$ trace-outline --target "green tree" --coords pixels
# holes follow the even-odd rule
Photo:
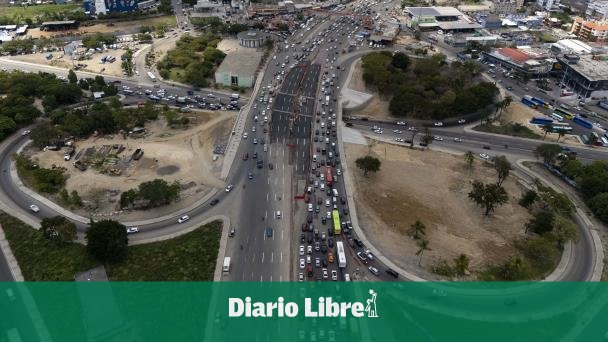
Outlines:
[[[9,135],[13,133],[16,129],[17,126],[14,120],[6,116],[2,115],[0,115],[0,140],[5,138]]]
[[[551,232],[553,228],[553,224],[555,216],[553,212],[549,211],[543,211],[545,210],[537,212],[532,219],[526,224],[525,229],[526,233],[530,231],[540,235]]]
[[[538,199],[538,193],[531,189],[526,191],[522,196],[518,203],[523,207],[529,209],[532,204]]]
[[[472,200],[478,205],[485,209],[485,216],[489,216],[490,212],[494,211],[497,206],[506,203],[509,197],[503,187],[497,184],[484,184],[479,181],[474,181],[472,184],[472,189],[467,196]]]
[[[426,146],[430,145],[433,141],[434,137],[433,136],[428,128],[425,128],[425,131],[423,136],[421,139],[424,144],[426,144]]]
[[[136,200],[138,195],[136,190],[132,189],[129,190],[122,193],[121,192],[120,204],[121,208],[126,208],[134,204],[135,200]]]
[[[73,69],[70,69],[68,73],[68,77],[69,83],[74,84],[76,84],[78,80],[77,77],[77,76]]]
[[[402,52],[398,52],[393,55],[392,60],[392,65],[397,68],[400,69],[404,70],[408,68],[411,63],[410,59],[409,58],[405,53]]]
[[[65,179],[63,173],[59,170],[52,170],[43,168],[33,169],[32,174],[35,181],[34,187],[37,191],[41,192],[50,193],[55,193],[63,187],[65,183]]]
[[[87,249],[90,255],[97,260],[101,262],[107,262],[114,263],[122,261],[127,258],[127,250],[128,240],[125,226],[116,221],[108,220],[104,220],[96,222],[92,222],[86,233]]]
[[[453,259],[455,264],[455,268],[456,274],[460,276],[464,276],[468,270],[470,261],[469,257],[465,254],[460,254],[458,257]]]
[[[72,205],[80,207],[83,203],[81,198],[76,190],[73,190],[71,193],[70,202]]]
[[[578,234],[576,225],[569,219],[560,215],[555,217],[553,225],[554,226],[553,231],[554,238],[559,248],[561,248],[569,241],[578,241]]]
[[[154,179],[156,180],[141,183],[139,186],[138,197],[148,202],[148,207],[155,207],[167,204],[179,198],[180,186],[178,182],[175,182],[171,184],[161,179]]]
[[[592,211],[600,220],[604,222],[608,222],[608,192],[604,192],[596,195],[588,200],[587,203]]]
[[[505,156],[500,156],[495,158],[494,159],[494,169],[496,170],[498,179],[497,180],[497,184],[500,186],[508,176],[510,172],[511,168],[511,164],[510,163],[506,158]]]
[[[410,227],[410,233],[414,238],[415,239],[420,239],[421,235],[425,235],[426,227],[420,220],[416,220]]]
[[[542,159],[546,163],[552,164],[555,160],[558,154],[562,152],[562,147],[556,144],[542,144],[537,146],[534,152],[535,156]]]
[[[429,241],[424,239],[423,239],[419,241],[418,242],[417,244],[419,248],[417,251],[415,255],[419,257],[418,264],[420,266],[421,266],[421,262],[424,251],[431,250],[429,246]]]
[[[69,204],[70,198],[69,199],[69,194],[66,188],[65,187],[61,189],[59,193],[59,196],[61,200],[64,204]]]
[[[526,266],[524,262],[521,258],[517,257],[511,257],[506,261],[497,267],[496,272],[497,277],[498,276],[499,280],[510,281],[525,279],[525,274]]]
[[[364,176],[367,176],[369,171],[374,172],[380,171],[381,161],[377,158],[369,156],[367,156],[356,159],[355,163],[359,169],[363,170],[364,174]]]
[[[55,217],[45,218],[41,221],[41,227],[40,229],[43,234],[45,238],[60,244],[73,242],[76,237],[76,225],[70,221],[66,218],[61,216],[53,216]]]
[[[574,159],[569,159],[562,163],[560,167],[561,172],[565,174],[567,176],[572,179],[576,179],[578,177],[584,172],[584,168],[582,163],[578,160]]]

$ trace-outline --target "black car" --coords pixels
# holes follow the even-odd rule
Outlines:
[[[362,242],[362,241],[357,238],[356,238],[354,239],[353,239],[355,243],[358,247],[362,247],[364,246]]]
[[[307,240],[308,243],[311,244],[313,243],[313,236],[310,234],[309,233]]]
[[[399,276],[397,272],[389,268],[389,269],[386,270],[386,273],[392,276],[397,279],[398,277]]]
[[[253,174],[254,173],[250,172],[248,174],[248,179],[252,180],[253,178]]]
[[[344,207],[343,210],[343,215],[348,215],[349,213],[348,208]]]
[[[321,246],[321,251],[323,254],[327,253],[327,245],[323,244]]]
[[[274,167],[272,163],[269,163],[268,166],[270,170],[273,170]]]
[[[300,238],[301,243],[305,243],[306,240],[305,235],[306,234],[302,234],[301,233]]]
[[[213,199],[210,203],[211,206],[215,206],[218,202],[219,204],[219,199]]]
[[[334,242],[332,238],[328,239],[328,246],[329,248],[333,248],[334,246]]]
[[[328,236],[333,236],[334,234],[334,232],[332,228],[328,228],[327,230],[328,232]]]

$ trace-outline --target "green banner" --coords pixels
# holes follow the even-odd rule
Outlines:
[[[360,282],[354,283],[331,282],[307,283],[140,283],[76,282],[72,283],[0,283],[0,341],[240,341],[268,342],[273,341],[578,341],[608,341],[608,283],[375,283]]]

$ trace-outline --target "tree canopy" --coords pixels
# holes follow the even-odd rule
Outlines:
[[[454,116],[472,113],[484,109],[493,103],[499,91],[493,83],[485,82],[478,82],[475,77],[478,73],[476,68],[469,62],[446,62],[445,56],[439,54],[423,59],[417,59],[412,61],[403,53],[392,54],[386,51],[370,53],[362,59],[363,79],[368,86],[391,98],[389,108],[392,115],[414,117],[424,119],[442,119]]]
[[[355,163],[356,163],[357,167],[364,171],[364,175],[367,176],[370,171],[372,172],[376,172],[380,170],[381,162],[378,158],[373,157],[369,156],[367,156],[356,159]]]
[[[76,225],[63,216],[53,216],[55,217],[45,218],[41,222],[41,231],[46,238],[57,243],[68,243],[73,241],[76,237]]]
[[[107,262],[114,263],[119,262],[125,259],[127,255],[127,249],[128,241],[126,227],[117,221],[106,220],[96,222],[92,222],[87,231],[86,235],[87,245],[87,249],[90,255],[95,259],[101,262]]]
[[[497,184],[484,184],[479,181],[474,181],[472,185],[472,189],[467,196],[472,200],[478,205],[485,209],[485,215],[488,216],[498,206],[503,204],[507,202],[508,196],[504,188]]]
[[[120,202],[122,207],[124,208],[140,203],[136,207],[147,208],[156,207],[170,203],[179,198],[180,190],[180,184],[176,182],[170,184],[162,179],[154,179],[156,180],[145,182],[140,184],[137,190],[133,189],[122,193]]]

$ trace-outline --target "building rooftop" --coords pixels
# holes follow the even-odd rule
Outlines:
[[[265,38],[269,35],[259,30],[251,30],[247,31],[244,31],[237,34],[238,39],[251,39],[262,38],[266,39]]]
[[[464,14],[457,9],[453,7],[405,7],[405,10],[415,16],[430,17],[455,16],[461,16]]]
[[[518,49],[514,48],[500,48],[502,49],[497,49],[496,52],[505,57],[516,62],[522,63],[532,58],[526,53]]]
[[[54,21],[44,22],[41,24],[42,26],[55,25],[73,25],[77,23],[77,21],[73,20],[69,20],[65,21]]]
[[[575,39],[564,39],[560,40],[553,44],[562,50],[566,49],[570,52],[579,53],[591,53],[593,50],[593,48],[587,44],[579,40]]]
[[[449,22],[438,21],[437,26],[443,30],[467,29],[479,29],[483,27],[480,24],[472,22],[460,21],[447,21]]]
[[[263,54],[262,52],[252,49],[240,49],[231,53],[227,54],[225,58],[215,73],[229,73],[244,76],[253,76],[259,65]]]
[[[601,60],[591,55],[580,55],[578,61],[574,64],[569,64],[569,67],[573,69],[584,76],[591,81],[597,81],[608,80],[608,60]]]

